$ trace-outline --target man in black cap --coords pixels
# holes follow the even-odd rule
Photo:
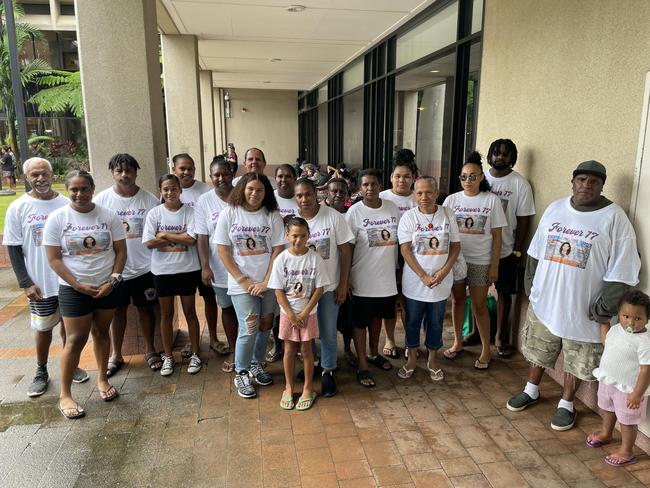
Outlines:
[[[572,185],[573,194],[550,204],[544,213],[528,250],[525,287],[530,299],[526,322],[522,330],[522,352],[530,364],[528,380],[523,392],[511,397],[506,406],[510,411],[520,411],[539,400],[539,385],[545,368],[553,368],[561,350],[564,357],[564,391],[550,425],[554,430],[563,431],[573,427],[576,417],[573,400],[580,381],[595,381],[592,371],[598,366],[602,352],[601,329],[616,314],[618,301],[628,287],[637,285],[640,266],[635,233],[630,222],[622,208],[601,195],[606,178],[606,169],[601,163],[592,160],[580,163],[573,173]]]

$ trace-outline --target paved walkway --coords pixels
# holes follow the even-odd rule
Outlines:
[[[221,359],[203,349],[204,369],[194,377],[186,373],[186,363],[167,379],[148,371],[140,357],[133,357],[113,381],[122,396],[113,403],[102,403],[92,381],[72,388],[87,412],[85,420],[65,421],[56,409],[59,346],[54,347],[50,366],[51,384],[47,394],[33,401],[24,395],[34,369],[32,339],[22,298],[13,284],[11,270],[0,270],[0,389],[0,486],[7,487],[196,487],[401,487],[596,487],[609,486],[639,487],[650,485],[650,459],[643,453],[638,464],[627,468],[610,468],[601,461],[608,449],[590,449],[584,445],[585,435],[598,425],[599,417],[581,405],[578,428],[558,434],[547,425],[561,392],[559,386],[546,376],[541,387],[545,401],[516,415],[503,408],[507,399],[521,388],[527,365],[519,358],[507,362],[495,360],[488,372],[477,372],[471,367],[478,351],[472,350],[454,362],[442,360],[447,380],[434,384],[421,368],[410,381],[399,380],[394,372],[374,372],[378,387],[366,390],[354,382],[352,369],[344,363],[338,375],[341,393],[332,399],[318,399],[314,408],[306,412],[283,412],[278,406],[283,384],[279,363],[269,366],[277,384],[261,390],[258,399],[243,400],[233,391],[231,376],[220,371]],[[94,370],[94,360],[88,347],[82,357],[82,366]]]

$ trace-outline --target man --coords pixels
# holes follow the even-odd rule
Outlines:
[[[349,192],[347,183],[343,178],[333,177],[326,183],[326,198],[320,204],[330,207],[343,214],[346,213],[349,207],[346,206],[349,196]]]
[[[502,203],[508,226],[502,229],[502,247],[500,256],[498,278],[495,286],[498,294],[497,317],[497,328],[495,340],[498,355],[503,358],[508,358],[512,355],[511,344],[511,328],[509,319],[512,302],[512,295],[517,293],[517,271],[529,225],[530,217],[535,214],[535,208],[531,186],[527,180],[517,172],[513,168],[517,160],[517,147],[510,139],[496,139],[490,146],[488,153],[488,162],[491,167],[486,176],[487,180],[491,186],[491,191],[499,197]]]
[[[195,179],[196,167],[193,159],[188,153],[181,153],[173,156],[172,160],[174,174],[180,179],[182,190],[180,198],[182,203],[191,207],[195,208],[200,197],[213,189],[212,185],[199,181]],[[206,320],[207,327],[210,332],[210,348],[216,353],[220,355],[226,355],[230,353],[229,347],[223,342],[218,339],[217,332],[217,323],[218,319],[217,304],[214,289],[200,281],[198,285],[198,291],[204,302],[204,313]],[[182,352],[183,357],[191,357],[191,348],[188,343]]]
[[[162,360],[154,345],[155,321],[154,307],[157,303],[153,279],[150,269],[151,251],[142,243],[142,234],[147,213],[159,204],[159,200],[154,195],[138,186],[136,182],[139,164],[133,156],[125,153],[117,153],[109,160],[108,167],[114,181],[113,186],[95,195],[94,202],[113,211],[121,220],[127,232],[127,259],[123,273],[123,280],[116,290],[118,299],[110,330],[112,352],[108,362],[107,376],[111,377],[124,366],[122,348],[127,319],[127,307],[132,303],[137,309],[138,321],[142,329],[146,347],[145,359],[151,370],[156,371],[162,367]]]
[[[294,215],[298,213],[298,206],[294,197],[294,191],[297,175],[295,170],[290,164],[282,164],[275,169],[275,180],[278,188],[273,192],[278,203],[279,211],[283,218],[289,215]],[[283,342],[279,337],[279,314],[274,317],[273,338],[274,343],[272,348],[267,354],[266,358],[268,362],[273,362],[277,361],[282,357],[283,349]]]
[[[16,167],[14,158],[10,150],[9,146],[2,146],[2,155],[0,159],[1,162],[2,178],[4,184],[7,189],[15,190],[15,173]]]
[[[573,195],[551,203],[544,213],[529,248],[525,287],[531,298],[527,319],[522,331],[522,351],[530,364],[528,380],[523,392],[516,395],[507,402],[507,408],[512,411],[520,411],[539,400],[539,385],[545,368],[553,368],[561,350],[564,356],[564,377],[563,394],[551,422],[553,430],[564,431],[573,427],[576,417],[573,400],[580,381],[595,381],[592,372],[598,365],[603,348],[601,343],[600,324],[608,324],[612,316],[616,315],[618,300],[629,287],[637,284],[640,265],[634,230],[624,211],[617,205],[601,195],[606,178],[606,168],[598,161],[587,161],[579,164],[572,174]]]
[[[49,266],[42,243],[42,234],[45,223],[51,212],[68,204],[69,200],[52,189],[52,167],[48,160],[36,157],[26,160],[23,166],[23,173],[32,190],[11,203],[8,208],[5,221],[3,244],[7,247],[12,266],[18,282],[28,299],[31,317],[31,327],[35,334],[36,358],[37,366],[35,376],[28,388],[28,397],[36,397],[46,392],[49,379],[47,364],[52,337],[52,330],[61,320],[58,302],[58,277]],[[80,383],[88,381],[88,375],[84,370],[77,368],[73,375],[73,382]],[[65,328],[60,326],[61,337],[64,345],[66,341]]]
[[[264,154],[261,149],[255,148],[251,148],[246,151],[244,158],[244,173],[252,172],[264,174],[264,170],[267,164]],[[268,178],[274,190],[277,189],[277,185],[274,179]],[[235,187],[241,177],[241,176],[233,179],[233,184]]]

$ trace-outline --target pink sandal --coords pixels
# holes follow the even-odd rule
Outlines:
[[[585,442],[588,447],[595,448],[599,448],[610,443],[612,441],[602,441],[597,434],[593,433],[587,437],[587,438]]]
[[[616,467],[621,467],[633,464],[637,462],[636,456],[632,456],[628,458],[624,457],[617,453],[612,453],[604,458],[605,463],[611,466]]]

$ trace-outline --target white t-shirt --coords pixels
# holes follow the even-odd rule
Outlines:
[[[195,207],[196,203],[201,195],[208,192],[214,188],[213,185],[203,182],[195,180],[192,186],[187,188],[183,188],[180,197],[181,202],[190,207]]]
[[[46,222],[43,234],[43,245],[60,247],[64,264],[79,283],[97,286],[107,281],[112,273],[115,257],[113,242],[126,239],[126,231],[120,220],[113,211],[96,204],[92,211],[85,213],[81,213],[74,210],[68,205],[60,208],[51,213]],[[59,277],[59,284],[70,286],[66,281]]]
[[[502,229],[502,241],[501,258],[509,256],[514,249],[515,237],[515,233],[517,226],[517,217],[531,216],[536,213],[532,191],[530,184],[525,178],[515,171],[514,171],[503,177],[493,177],[488,170],[485,174],[487,180],[491,186],[491,190],[501,201],[508,225]]]
[[[400,215],[399,210],[395,204],[388,200],[381,200],[381,206],[376,209],[366,206],[362,201],[350,207],[346,215],[346,219],[352,231],[355,241],[350,278],[352,293],[357,296],[366,297],[385,297],[397,295],[396,274],[398,251],[397,231]]]
[[[636,333],[628,333],[619,323],[610,328],[606,336],[604,351],[598,368],[594,369],[593,374],[598,381],[614,387],[625,393],[631,393],[634,389],[640,370],[640,365],[650,365],[650,332]],[[650,388],[645,391],[644,396],[650,395]]]
[[[424,214],[416,207],[405,213],[400,220],[398,231],[399,243],[411,242],[411,249],[415,258],[426,273],[432,275],[444,266],[449,256],[450,244],[454,242],[459,242],[459,235],[455,217],[451,209],[439,206],[434,214]],[[405,297],[424,302],[439,302],[449,297],[453,283],[453,275],[451,271],[440,284],[432,288],[425,286],[417,275],[405,261],[402,279],[402,292]]]
[[[325,288],[324,292],[335,290],[339,283],[340,277],[340,258],[338,246],[354,242],[354,236],[348,224],[345,219],[344,215],[329,207],[320,205],[318,212],[312,219],[306,219],[310,230],[310,234],[308,242],[308,246],[316,251],[324,261],[330,281],[330,284]]]
[[[294,313],[298,313],[304,310],[316,289],[329,285],[330,281],[324,261],[318,254],[312,250],[301,256],[292,255],[288,250],[284,250],[274,261],[268,288],[284,290],[287,299]],[[316,314],[317,306],[311,310],[310,315]]]
[[[194,228],[194,210],[188,205],[183,205],[176,211],[171,211],[161,204],[150,211],[147,216],[142,239],[144,243],[156,238],[157,232],[164,232],[178,234],[186,233],[196,239],[197,235]],[[151,264],[151,272],[155,275],[170,275],[200,270],[200,266],[196,246],[190,246],[169,242],[167,245],[154,249],[152,253]]]
[[[487,265],[491,264],[492,229],[507,226],[507,222],[503,210],[501,202],[497,196],[490,192],[482,192],[474,196],[468,196],[461,191],[448,196],[444,201],[443,206],[451,208],[456,216],[456,220],[459,231],[462,253],[468,264]]]
[[[217,222],[222,211],[229,205],[216,194],[215,190],[201,195],[194,210],[195,233],[208,236],[210,255],[210,267],[213,273],[214,279],[212,285],[221,288],[227,288],[228,277],[226,269],[218,255],[217,249],[217,245],[212,243],[214,236]]]
[[[590,306],[597,299],[605,282],[619,282],[634,286],[639,282],[640,259],[637,249],[635,232],[624,211],[617,204],[611,204],[601,209],[589,212],[581,212],[571,207],[570,198],[566,197],[551,203],[544,213],[527,252],[538,261],[530,296],[530,302],[537,317],[555,336],[586,342],[599,342],[599,324],[589,319]]]
[[[382,200],[387,200],[391,201],[396,204],[400,212],[401,217],[409,210],[417,205],[415,199],[413,191],[409,196],[401,196],[394,193],[391,189],[381,191],[379,195]]]
[[[141,187],[133,197],[122,197],[111,187],[101,192],[94,197],[94,202],[113,211],[121,221],[126,230],[127,240],[127,259],[123,274],[124,279],[128,280],[142,275],[150,271],[151,265],[151,251],[142,243],[142,234],[147,213],[153,208],[159,205],[159,199]]]
[[[6,213],[3,238],[3,246],[22,246],[26,269],[30,278],[40,289],[44,298],[58,296],[58,278],[56,274],[50,267],[42,243],[44,226],[48,217],[54,210],[68,205],[69,199],[59,193],[55,198],[48,200],[40,200],[25,194],[10,204]]]
[[[267,177],[274,191],[277,190],[277,184],[274,178],[272,177]],[[232,182],[233,186],[237,186],[236,185],[241,178],[243,176],[238,176],[234,178]]]
[[[298,206],[295,198],[289,198],[289,199],[279,196],[278,191],[274,189],[274,194],[279,207],[279,211],[282,218],[288,215],[298,215]]]
[[[278,211],[269,213],[266,209],[262,208],[254,212],[247,211],[241,207],[228,206],[222,211],[218,220],[213,241],[214,244],[230,246],[235,261],[243,275],[250,277],[255,282],[262,282],[268,270],[273,247],[285,245],[283,221]],[[238,284],[233,276],[228,274],[228,295],[244,294],[248,292]]]

